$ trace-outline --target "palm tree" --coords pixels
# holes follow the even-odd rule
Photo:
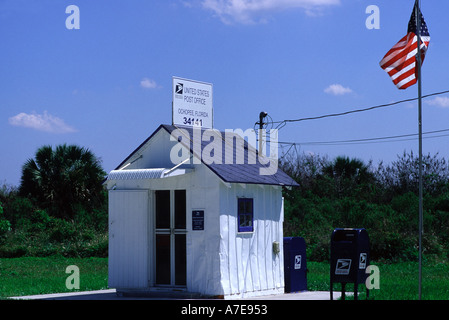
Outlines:
[[[341,196],[354,194],[374,182],[374,176],[370,169],[370,164],[366,165],[362,160],[339,156],[331,163],[323,167],[323,175],[327,177],[333,181],[337,195]]]
[[[51,146],[44,146],[38,149],[34,159],[30,159],[26,161],[22,168],[21,184],[19,190],[20,195],[32,198],[38,202],[40,207],[48,209],[52,215],[67,218],[72,218],[75,213],[75,208],[80,206],[86,209],[92,208],[102,200],[102,182],[105,176],[105,173],[102,168],[99,160],[90,150],[74,145],[68,145],[64,144],[57,146],[54,151]]]

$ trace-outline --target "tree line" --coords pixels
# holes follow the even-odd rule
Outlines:
[[[331,232],[338,227],[366,228],[370,237],[372,259],[388,261],[403,261],[418,260],[418,223],[419,157],[412,152],[403,151],[391,164],[366,162],[359,159],[342,156],[330,159],[326,156],[303,154],[288,155],[281,160],[280,167],[299,183],[299,187],[284,191],[285,205],[284,236],[300,236],[306,238],[308,258],[318,261],[327,260],[329,256]],[[449,253],[449,169],[447,161],[438,155],[423,155],[423,196],[424,214],[423,254],[426,259],[447,260]]]

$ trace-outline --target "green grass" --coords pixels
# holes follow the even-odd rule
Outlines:
[[[66,292],[83,291],[105,289],[107,288],[107,258],[71,258],[57,257],[56,256],[41,258],[34,257],[12,258],[0,258],[0,298],[29,295]],[[66,279],[72,274],[65,272],[67,267],[71,265],[76,265],[79,269],[80,289],[66,289]]]
[[[378,266],[380,275],[379,279],[380,288],[371,290],[369,300],[415,300],[419,298],[418,289],[418,262],[412,262],[386,264],[372,262],[372,264]],[[449,300],[449,264],[445,263],[436,263],[424,262],[422,269],[422,300]],[[327,292],[330,288],[330,272],[328,263],[307,262],[308,271],[308,289],[312,291],[322,290]],[[365,285],[359,285],[359,299],[365,299]],[[351,283],[346,285],[346,292],[352,292],[355,286]],[[334,291],[341,291],[341,284],[334,284]]]
[[[8,297],[63,292],[98,290],[107,288],[107,258],[78,258],[48,257],[42,258],[25,257],[21,258],[0,258],[0,298],[4,299]],[[418,263],[414,262],[387,264],[371,262],[379,267],[380,275],[380,289],[370,291],[370,299],[377,300],[418,300]],[[422,299],[427,300],[449,300],[449,263],[435,263],[423,262]],[[313,262],[308,261],[308,291],[328,291],[330,287],[329,278],[329,263]],[[80,273],[80,290],[70,290],[66,288],[66,279],[71,275],[64,272],[69,264],[78,266]],[[365,299],[365,285],[359,285],[360,299]],[[353,284],[347,284],[347,292],[353,291]],[[341,291],[340,284],[335,284],[334,291]]]

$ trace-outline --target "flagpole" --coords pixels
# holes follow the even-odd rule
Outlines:
[[[419,0],[416,0],[415,5],[415,15],[417,23],[417,41],[418,49],[417,53],[418,93],[418,115],[419,137],[419,300],[421,300],[422,290],[422,243],[423,221],[423,188],[422,165],[422,108],[421,75],[421,48],[420,50],[421,42],[420,32],[421,26],[421,20],[419,7]]]

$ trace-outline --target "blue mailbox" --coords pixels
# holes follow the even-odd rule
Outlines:
[[[345,287],[347,283],[354,283],[354,299],[357,300],[358,290],[358,285],[365,283],[367,277],[366,270],[370,260],[370,243],[367,231],[363,228],[336,228],[331,235],[331,248],[330,271],[330,298],[333,299],[333,283],[341,283],[342,287],[342,299],[345,300]],[[367,287],[367,293],[366,297],[368,298],[369,292]]]
[[[283,247],[284,249],[284,272],[285,292],[295,292],[307,290],[307,275],[306,252],[306,244],[304,238],[300,237],[284,237]]]

